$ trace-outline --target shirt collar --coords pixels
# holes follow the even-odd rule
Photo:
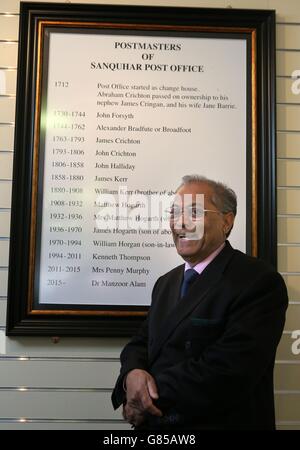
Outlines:
[[[204,270],[213,260],[221,251],[225,246],[225,242],[224,242],[213,252],[205,259],[194,266],[191,266],[187,261],[185,264],[185,271],[192,268],[193,269],[199,273],[197,274],[201,274]]]

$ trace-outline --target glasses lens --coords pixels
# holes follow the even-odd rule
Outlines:
[[[195,206],[188,208],[187,213],[188,217],[192,220],[195,221],[203,218],[204,214],[204,210],[200,207]]]
[[[181,217],[182,213],[181,208],[173,207],[171,209],[167,210],[167,212],[170,218],[173,219],[179,219]]]
[[[186,208],[184,213],[187,218],[194,221],[198,220],[203,218],[204,214],[204,210],[200,207],[195,206],[191,206]],[[181,208],[178,208],[174,207],[169,210],[167,210],[167,212],[170,218],[174,220],[179,219],[181,218],[183,213]]]

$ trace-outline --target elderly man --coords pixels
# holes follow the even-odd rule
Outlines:
[[[276,349],[282,334],[288,302],[286,288],[281,276],[268,264],[232,248],[227,239],[233,226],[236,213],[236,197],[233,191],[223,184],[198,176],[185,176],[176,196],[182,199],[182,210],[174,205],[171,211],[170,225],[178,254],[184,259],[185,264],[177,267],[158,279],[153,289],[152,302],[148,315],[139,332],[125,347],[121,355],[121,372],[112,395],[114,409],[123,404],[123,417],[139,430],[229,429],[275,429],[273,385],[273,372]],[[188,239],[194,217],[199,209],[196,202],[197,194],[204,194],[204,207],[202,211],[204,231],[198,238]],[[187,211],[184,200],[186,196],[193,199]],[[179,215],[181,220],[178,226]]]

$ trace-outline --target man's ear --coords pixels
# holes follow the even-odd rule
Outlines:
[[[226,235],[232,230],[234,223],[235,217],[233,213],[234,212],[228,212],[223,215],[224,221],[224,231]]]

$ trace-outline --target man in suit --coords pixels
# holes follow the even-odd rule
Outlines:
[[[147,317],[140,330],[125,347],[121,354],[121,371],[112,395],[114,409],[123,404],[123,417],[139,430],[220,429],[275,429],[273,382],[273,372],[276,349],[283,330],[288,299],[285,285],[281,276],[268,264],[232,248],[227,239],[233,226],[237,208],[235,193],[225,185],[199,176],[186,176],[177,191],[177,198],[181,198],[183,207],[179,211],[175,204],[171,210],[170,225],[178,254],[184,259],[185,264],[177,267],[158,279],[153,289],[151,306]],[[203,237],[188,239],[197,221],[197,194],[204,194],[204,207],[200,213],[204,221]],[[186,206],[184,200],[186,196],[193,200]]]

